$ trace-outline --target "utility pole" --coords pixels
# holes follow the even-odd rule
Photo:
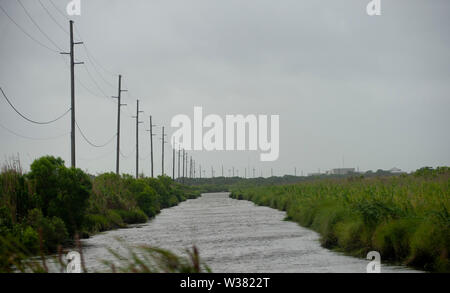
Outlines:
[[[271,168],[271,177],[273,177],[273,168]]]
[[[139,110],[139,100],[137,100],[136,116],[134,116],[132,117],[136,119],[136,178],[140,177],[139,176],[139,124],[143,122],[139,121],[139,114],[144,112]]]
[[[152,116],[149,116],[150,124],[150,129],[148,130],[146,130],[150,132],[150,148],[151,166],[151,177],[154,178],[154,168],[153,151],[153,136],[155,136],[155,134],[153,134],[153,127],[158,125],[154,125],[152,122]]]
[[[75,65],[84,64],[84,62],[75,62],[74,53],[74,45],[84,44],[81,42],[74,42],[73,25],[74,21],[70,20],[70,53],[62,52],[59,54],[70,55],[71,71],[71,167],[75,168],[76,166],[75,131],[75,126],[76,122],[75,115]]]
[[[179,146],[178,153],[178,180],[180,177],[180,162],[181,150],[181,146]]]
[[[247,168],[245,168],[245,177],[243,178],[247,178]]]
[[[235,169],[233,165],[232,170],[232,176],[235,177]]]
[[[189,171],[189,178],[192,178],[192,172],[193,174],[192,169],[192,156],[190,156],[190,160]]]
[[[172,175],[172,179],[175,180],[175,165],[176,157],[175,144],[175,140],[173,137],[172,144],[172,152],[173,166]]]
[[[256,171],[254,167],[253,168],[253,178],[255,178],[255,171]]]
[[[200,164],[199,166],[199,174],[200,180],[202,177],[202,169]]]
[[[186,174],[185,172],[186,175],[186,178],[188,178],[188,156],[186,151],[185,164],[186,171],[185,169]]]
[[[116,157],[116,174],[119,175],[120,173],[119,165],[120,163],[120,130],[121,114],[121,110],[120,110],[122,106],[126,106],[126,104],[122,104],[121,101],[121,94],[122,92],[126,92],[128,90],[122,90],[121,85],[122,77],[123,76],[119,75],[118,86],[118,96],[116,97],[111,97],[113,98],[117,98],[118,100],[117,125],[117,132],[116,136],[117,136]]]
[[[184,185],[185,179],[185,159],[186,153],[184,148],[183,150],[183,161],[182,168],[183,166],[182,175],[182,181]]]
[[[294,174],[296,178],[297,176],[297,169],[295,166],[294,170]]]
[[[214,178],[214,170],[212,165],[211,170],[211,178]]]
[[[165,175],[164,164],[164,151],[165,143],[167,143],[167,141],[165,141],[166,134],[165,133],[165,128],[163,125],[162,130],[162,138],[161,136],[162,144],[162,173],[163,177]]]
[[[223,178],[224,176],[224,169],[222,164],[221,169],[221,174]]]

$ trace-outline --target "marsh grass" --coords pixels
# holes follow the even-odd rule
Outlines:
[[[231,197],[253,201],[259,205],[269,206],[287,212],[287,218],[321,233],[321,245],[327,248],[340,250],[352,255],[363,257],[372,249],[381,252],[382,259],[431,271],[450,272],[449,252],[450,246],[450,191],[450,172],[448,166],[435,169],[423,168],[413,174],[391,177],[368,178],[322,179],[293,185],[240,188],[232,190]]]

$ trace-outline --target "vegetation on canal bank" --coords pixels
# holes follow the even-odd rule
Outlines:
[[[161,209],[171,207],[186,199],[198,197],[201,193],[197,188],[184,186],[175,182],[170,177],[162,176],[155,178],[142,178],[136,179],[129,175],[118,176],[112,173],[91,176],[79,169],[65,167],[63,159],[47,156],[36,160],[32,163],[29,173],[23,174],[19,163],[14,161],[3,166],[0,176],[0,271],[10,271],[12,264],[17,263],[18,259],[28,257],[39,253],[43,254],[56,252],[58,247],[72,243],[77,234],[85,238],[91,234],[111,229],[123,227],[128,224],[145,222],[159,213]]]
[[[382,259],[436,272],[450,272],[449,252],[450,248],[450,168],[442,167],[437,169],[423,168],[412,174],[392,177],[374,177],[370,178],[356,177],[341,179],[323,179],[290,185],[274,186],[246,187],[243,186],[232,188],[231,198],[249,200],[258,204],[286,211],[289,219],[318,232],[321,236],[321,243],[325,248],[336,249],[357,256],[365,257],[368,251],[375,250],[380,252]]]

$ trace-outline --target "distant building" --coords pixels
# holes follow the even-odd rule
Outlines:
[[[400,174],[407,173],[398,168],[395,167],[389,170],[388,171],[393,174]]]
[[[348,174],[355,173],[355,168],[337,168],[335,169],[331,169],[333,170],[329,171],[329,174],[334,175],[346,175]]]

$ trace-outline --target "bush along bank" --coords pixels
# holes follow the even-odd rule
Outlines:
[[[171,178],[164,176],[156,178],[142,178],[136,179],[128,175],[120,176],[112,173],[108,173],[96,176],[90,176],[79,169],[65,167],[63,159],[47,156],[34,161],[30,167],[30,172],[24,175],[18,163],[11,163],[3,166],[0,176],[0,272],[11,271],[11,265],[24,258],[41,253],[54,253],[60,246],[70,244],[76,236],[87,237],[92,234],[103,231],[126,226],[127,224],[144,223],[159,213],[161,209],[176,205],[180,202],[190,198],[195,198],[200,195],[200,191],[174,182]]]
[[[379,251],[383,260],[436,272],[450,272],[449,252],[450,246],[450,170],[447,166],[435,169],[425,168],[418,170],[413,174],[396,177],[365,178],[361,177],[337,180],[320,180],[292,185],[233,189],[230,196],[235,199],[248,200],[260,205],[272,207],[287,212],[287,218],[320,233],[322,245],[327,248],[339,250],[351,255],[363,257],[371,250]]]

